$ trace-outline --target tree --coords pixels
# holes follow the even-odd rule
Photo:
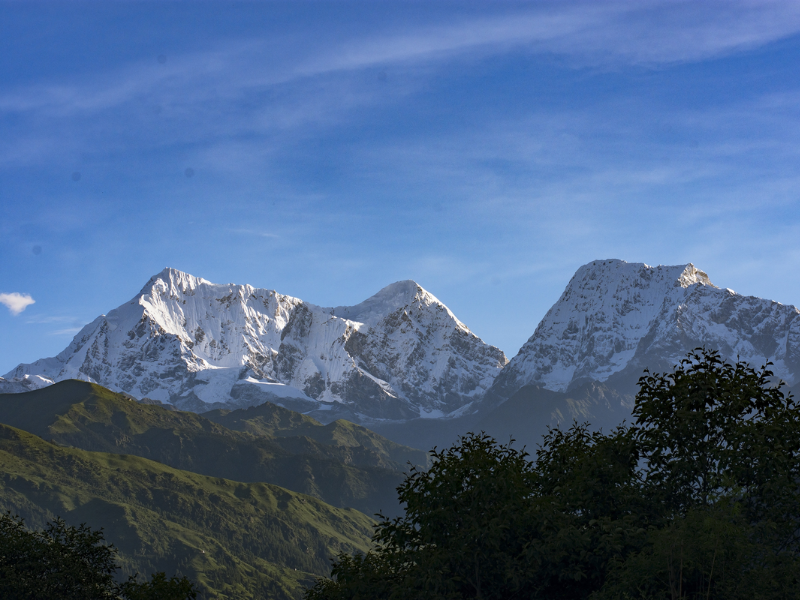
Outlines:
[[[592,592],[602,587],[614,558],[641,546],[647,525],[651,522],[652,510],[641,494],[641,474],[637,471],[638,451],[632,430],[623,426],[606,435],[590,431],[588,425],[575,423],[568,431],[550,430],[544,437],[536,453],[533,503],[526,517],[535,526],[526,548],[527,565],[523,576],[527,583],[528,597],[571,600],[588,597]]]
[[[0,520],[0,595],[5,598],[20,598],[108,599],[116,598],[116,586],[114,581],[116,550],[104,544],[102,532],[92,530],[84,524],[78,527],[67,526],[60,517],[47,524],[42,532],[30,532],[25,529],[23,521],[7,512]]]
[[[640,550],[619,557],[601,598],[800,598],[800,410],[791,395],[783,392],[781,383],[774,384],[769,364],[756,371],[741,360],[734,364],[723,362],[717,352],[697,348],[669,374],[646,374],[641,378],[634,411],[634,435],[643,461],[641,493],[659,511]]]
[[[543,439],[532,463],[525,454],[482,434],[466,434],[450,449],[434,452],[430,471],[413,470],[397,491],[407,513],[394,521],[382,518],[376,527],[373,550],[365,555],[340,555],[334,562],[331,579],[320,579],[306,594],[307,600],[367,599],[536,598],[558,599],[687,598],[721,599],[748,598],[798,599],[800,587],[800,411],[792,398],[771,382],[772,373],[765,367],[756,371],[743,363],[727,364],[714,352],[697,349],[668,374],[646,374],[640,379],[633,423],[603,435],[577,423],[566,431],[551,430]]]
[[[405,516],[390,520],[383,518],[376,527],[374,550],[364,555],[340,555],[333,566],[332,579],[320,579],[306,595],[309,600],[386,598],[443,599],[455,598],[498,599],[544,597],[569,599],[583,597],[601,584],[611,559],[643,532],[634,515],[637,505],[633,495],[624,490],[635,477],[636,461],[629,432],[623,428],[609,436],[589,432],[586,426],[576,425],[567,432],[553,431],[546,437],[533,464],[525,451],[498,443],[486,434],[466,434],[451,448],[433,452],[432,467],[427,471],[413,470],[397,491],[406,508]]]
[[[115,579],[117,550],[114,546],[105,544],[102,530],[93,530],[85,524],[76,527],[68,525],[60,518],[48,523],[42,531],[30,531],[25,528],[24,520],[7,512],[0,517],[0,597],[10,600],[35,600],[54,598],[69,600],[102,600],[123,598],[127,600],[184,600],[197,597],[194,585],[185,578],[167,580],[163,572],[153,575],[151,581],[138,583],[135,576],[120,586]]]
[[[657,527],[650,528],[641,547],[626,555],[619,555],[617,564],[612,564],[606,583],[592,598],[596,600],[676,600],[680,599],[703,600],[713,599],[726,600],[796,600],[800,595],[800,585],[797,556],[776,551],[775,547],[759,539],[757,528],[746,520],[739,504],[719,502],[712,506],[697,506]]]
[[[463,437],[460,444],[442,451],[432,450],[432,467],[426,471],[414,468],[398,490],[399,500],[406,505],[405,515],[392,520],[382,518],[374,536],[377,549],[363,557],[341,557],[333,569],[345,597],[370,597],[374,584],[390,586],[382,591],[389,598],[512,598],[520,586],[512,579],[526,538],[520,534],[527,500],[532,492],[532,469],[524,451],[517,451],[509,445],[498,445],[490,436],[469,434]],[[333,586],[320,584],[319,597],[337,597]]]
[[[741,361],[734,364],[724,363],[717,352],[700,349],[692,352],[669,374],[645,374],[639,381],[639,389],[633,414],[636,420],[636,438],[646,464],[644,471],[646,487],[671,511],[682,513],[695,506],[710,506],[720,498],[735,495],[747,504],[753,518],[763,518],[766,512],[783,512],[785,517],[797,518],[797,512],[785,504],[796,502],[800,475],[800,410],[792,396],[781,391],[782,383],[771,384],[773,373],[765,366],[757,371]]]

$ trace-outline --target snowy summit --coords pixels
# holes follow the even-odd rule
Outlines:
[[[646,367],[653,371],[668,371],[694,348],[705,346],[719,351],[728,360],[742,359],[757,367],[772,361],[774,374],[791,385],[800,381],[800,311],[795,307],[751,296],[742,296],[729,289],[721,289],[711,283],[707,274],[690,264],[675,266],[653,266],[616,260],[592,261],[579,268],[556,303],[552,306],[529,339],[495,382],[492,391],[505,398],[522,386],[534,384],[553,391],[565,391],[590,381],[618,383],[630,388]]]
[[[8,375],[12,379],[34,374],[55,381],[71,378],[86,379],[140,398],[146,397],[200,412],[221,406],[234,407],[253,405],[270,400],[304,412],[318,412],[335,419],[344,412],[354,419],[405,419],[449,414],[483,395],[507,361],[502,351],[481,341],[440,301],[411,280],[392,284],[357,306],[324,308],[274,291],[233,284],[218,285],[174,269],[166,269],[149,280],[140,293],[129,302],[94,320],[75,336],[71,344],[57,356],[18,366]]]

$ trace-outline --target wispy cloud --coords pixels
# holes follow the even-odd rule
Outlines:
[[[702,60],[770,43],[800,32],[800,4],[776,1],[696,2],[663,0],[659,2],[589,2],[543,3],[533,6],[501,5],[495,14],[472,14],[454,21],[396,28],[390,26],[371,28],[373,33],[334,40],[285,36],[280,61],[274,61],[275,42],[262,39],[212,42],[207,50],[173,56],[167,64],[135,63],[79,83],[47,82],[7,91],[0,96],[0,112],[46,111],[55,116],[95,112],[113,108],[135,100],[154,109],[170,110],[217,101],[226,103],[258,91],[321,76],[388,65],[441,63],[462,56],[489,55],[524,49],[531,52],[561,55],[584,64],[635,64],[648,66]],[[310,111],[319,112],[322,105],[319,94],[311,97]],[[289,122],[298,122],[298,108],[292,102],[285,107],[287,111],[294,106]]]
[[[735,1],[731,2],[584,2],[495,5],[491,10],[478,8],[458,19],[437,17],[422,24],[380,24],[344,36],[311,38],[307,34],[287,32],[281,39],[211,40],[205,50],[173,54],[165,65],[152,60],[121,64],[115,69],[68,78],[53,78],[0,91],[0,114],[20,114],[31,119],[28,126],[4,136],[0,144],[0,167],[15,168],[40,164],[69,170],[68,157],[123,154],[136,147],[151,155],[162,148],[191,148],[195,163],[223,176],[263,170],[287,148],[358,116],[360,111],[376,106],[402,105],[453,65],[483,57],[513,52],[558,56],[570,64],[614,69],[626,64],[648,67],[707,59],[767,44],[800,31],[800,3]],[[372,71],[386,68],[404,73],[379,85]]]
[[[279,239],[281,237],[279,235],[270,232],[257,230],[244,228],[230,228],[225,231],[235,234],[253,236],[265,238]]]
[[[83,329],[80,327],[72,327],[70,328],[61,329],[50,332],[50,335],[74,335]]]
[[[77,320],[73,317],[67,316],[39,315],[36,315],[26,319],[26,323],[37,324],[61,323],[68,322],[74,322]]]
[[[380,36],[349,41],[340,48],[299,67],[297,72],[309,75],[338,70],[370,67],[375,65],[448,59],[460,54],[493,54],[525,47],[534,52],[549,52],[572,57],[584,64],[617,63],[652,65],[700,60],[766,44],[800,31],[800,6],[794,3],[762,1],[713,2],[668,1],[656,2],[581,2],[543,3],[521,9],[517,6],[498,15],[473,15],[448,24],[431,25],[408,32],[381,32]]]
[[[6,306],[12,315],[16,316],[23,312],[27,306],[34,304],[35,300],[30,295],[14,292],[12,293],[0,293],[0,303]]]

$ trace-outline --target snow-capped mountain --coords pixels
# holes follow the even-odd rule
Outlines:
[[[481,341],[440,301],[411,280],[394,283],[357,306],[325,308],[269,290],[231,284],[218,285],[173,269],[166,269],[149,280],[141,292],[129,302],[87,324],[58,356],[15,367],[5,378],[43,377],[53,381],[79,377],[140,398],[147,397],[197,412],[213,408],[249,406],[270,400],[304,412],[313,411],[318,418],[346,416],[360,420],[443,416],[463,408],[483,395],[507,361],[502,351]]]
[[[69,377],[90,380],[138,398],[146,397],[200,412],[213,408],[251,406],[269,400],[327,421],[342,417],[384,428],[396,426],[379,420],[406,422],[414,419],[464,415],[466,420],[481,418],[511,396],[521,408],[548,390],[564,397],[532,412],[530,418],[545,423],[576,418],[604,421],[625,418],[642,370],[667,371],[698,345],[718,349],[726,360],[743,359],[758,367],[769,361],[776,376],[800,390],[800,311],[794,307],[718,288],[694,265],[656,266],[607,259],[581,266],[531,337],[509,364],[501,350],[483,343],[438,300],[412,281],[396,282],[357,306],[324,308],[273,291],[232,284],[218,285],[169,268],[152,278],[134,299],[87,325],[58,356],[19,366],[0,380],[0,393],[28,391]],[[433,421],[422,429],[436,431]],[[447,427],[458,429],[457,419]]]
[[[559,299],[547,313],[533,334],[495,381],[490,394],[505,399],[525,385],[537,385],[548,390],[565,392],[592,381],[603,382],[630,389],[646,367],[653,371],[668,371],[693,349],[700,346],[716,349],[728,360],[741,359],[758,368],[770,360],[774,374],[791,386],[800,381],[800,312],[796,307],[751,296],[742,296],[729,289],[721,289],[712,284],[706,274],[692,265],[652,267],[642,263],[629,263],[618,260],[593,261],[578,269]]]
[[[8,379],[0,377],[0,394],[7,393],[21,393],[35,390],[43,388],[53,384],[52,380],[36,375],[23,375],[25,376]]]

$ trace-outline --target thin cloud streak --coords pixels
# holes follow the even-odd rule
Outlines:
[[[299,68],[298,72],[310,76],[332,71],[368,68],[376,65],[449,59],[460,54],[496,54],[526,46],[532,52],[547,52],[571,57],[581,64],[607,64],[620,63],[651,66],[700,60],[763,45],[791,35],[800,30],[800,6],[777,2],[729,2],[724,4],[680,2],[651,2],[577,3],[540,6],[531,10],[517,11],[498,17],[465,19],[456,24],[430,27],[408,34],[353,41],[342,49]],[[662,12],[664,19],[654,24],[652,12]]]
[[[245,235],[261,237],[263,238],[280,239],[281,236],[273,233],[250,229],[229,229],[231,228],[225,230],[231,233]]]
[[[75,324],[80,321],[76,317],[68,316],[53,316],[37,315],[26,319],[26,323],[33,324],[69,323]]]
[[[65,335],[74,335],[81,331],[82,327],[72,327],[74,328],[69,328],[57,330],[50,332],[50,335],[58,335],[56,336]]]
[[[652,66],[701,60],[767,44],[800,32],[800,5],[794,3],[766,2],[702,3],[681,2],[621,3],[577,3],[541,6],[531,10],[513,11],[498,17],[474,16],[455,24],[428,26],[409,33],[383,32],[377,36],[351,40],[318,49],[318,56],[307,57],[313,50],[297,50],[277,66],[269,58],[274,44],[258,39],[220,44],[213,50],[170,58],[170,63],[157,68],[148,62],[129,66],[120,71],[80,85],[46,84],[22,88],[0,95],[0,111],[13,112],[45,111],[56,117],[111,109],[134,100],[155,97],[170,106],[202,103],[214,95],[228,101],[259,90],[315,77],[391,64],[423,64],[454,59],[461,55],[493,55],[525,47],[536,53],[551,53],[572,58],[579,65],[622,64]],[[664,17],[654,24],[653,12]]]

